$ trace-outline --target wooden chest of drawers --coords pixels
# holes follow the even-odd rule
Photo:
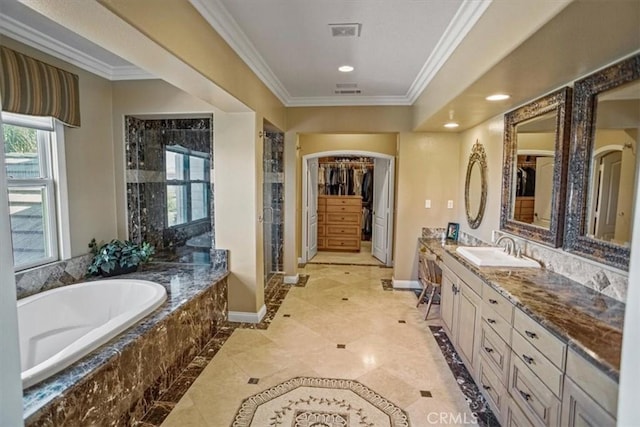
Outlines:
[[[362,200],[360,196],[332,196],[322,195],[318,197],[318,250],[331,250],[360,251],[361,237],[362,205]]]

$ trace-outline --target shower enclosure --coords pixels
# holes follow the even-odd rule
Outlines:
[[[277,274],[283,272],[284,217],[283,213],[284,203],[284,133],[273,131],[265,131],[263,141],[263,171],[264,175],[263,184],[263,204],[264,254],[264,272],[265,288],[273,284]]]

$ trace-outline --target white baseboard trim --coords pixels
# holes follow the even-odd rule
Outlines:
[[[393,288],[398,289],[422,289],[422,287],[418,281],[416,280],[398,280],[394,279],[392,279]]]
[[[300,257],[298,259],[298,264],[300,264],[304,263],[303,259],[304,258]]]
[[[285,284],[297,284],[299,279],[299,274],[295,274],[294,276],[284,276],[284,278],[283,280]]]
[[[264,304],[257,313],[247,312],[228,311],[228,321],[232,322],[247,323],[259,323],[263,318],[266,314],[266,307]]]

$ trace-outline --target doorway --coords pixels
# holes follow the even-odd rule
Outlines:
[[[376,265],[392,266],[393,219],[395,163],[393,156],[373,152],[344,150],[314,153],[302,157],[302,248],[301,259],[303,263],[316,263]]]

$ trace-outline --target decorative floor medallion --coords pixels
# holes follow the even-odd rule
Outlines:
[[[234,418],[233,427],[264,427],[268,426],[299,427],[410,427],[407,415],[403,410],[360,383],[352,380],[303,377],[297,377],[263,391],[244,400]]]

